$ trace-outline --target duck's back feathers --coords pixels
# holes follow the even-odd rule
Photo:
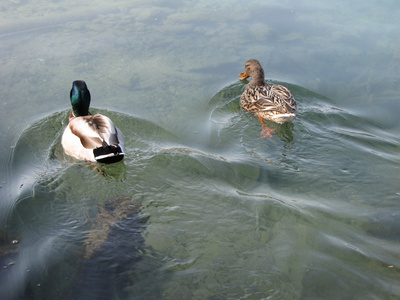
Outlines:
[[[280,123],[290,122],[296,117],[296,101],[288,89],[281,85],[264,85],[262,86],[248,86],[241,97],[241,106],[243,110],[251,112],[265,119]]]
[[[69,125],[71,129],[72,133],[79,137],[84,147],[91,149],[97,148],[102,146],[104,141],[108,144],[119,144],[118,136],[118,132],[116,127],[113,122],[109,118],[105,116],[100,114],[90,115],[76,118],[74,117],[70,119]]]
[[[79,160],[94,162],[96,162],[93,151],[93,148],[85,148],[82,143],[80,138],[72,132],[70,127],[68,124],[63,133],[61,143],[66,154],[75,158]]]
[[[92,161],[96,161],[108,163],[119,161],[124,157],[124,137],[122,133],[108,117],[100,114],[76,117],[71,113],[68,125],[65,130],[62,139],[62,144],[64,149],[67,154],[81,160]]]
[[[297,105],[296,101],[291,93],[285,86],[281,85],[272,85],[271,87],[270,85],[271,94],[277,104],[278,102],[281,107],[282,107],[283,113],[296,113]]]
[[[261,111],[276,110],[277,108],[271,96],[271,91],[264,86],[258,86],[250,88],[246,88],[246,91],[242,94],[241,99],[241,105],[244,110],[254,113]]]
[[[84,148],[89,149],[94,149],[102,146],[103,142],[99,134],[96,123],[93,122],[95,116],[87,116],[83,117],[75,117],[71,118],[68,125],[72,133],[79,138],[81,143]]]

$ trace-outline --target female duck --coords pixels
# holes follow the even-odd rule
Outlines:
[[[262,67],[258,60],[252,59],[245,62],[245,71],[238,76],[243,80],[252,76],[252,80],[248,83],[244,92],[241,97],[240,101],[242,109],[253,113],[258,116],[260,121],[264,119],[272,121],[281,124],[293,121],[296,116],[296,102],[290,91],[285,87],[281,85],[268,85],[264,79],[264,72]]]
[[[124,156],[124,137],[122,133],[107,116],[99,114],[91,115],[89,111],[90,99],[90,93],[84,81],[73,81],[70,97],[72,108],[69,118],[69,122],[63,133],[61,142],[65,153],[77,159],[92,162],[113,163],[122,160]]]

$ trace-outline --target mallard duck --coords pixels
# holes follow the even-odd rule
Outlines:
[[[124,156],[124,137],[122,133],[107,116],[100,114],[91,115],[89,111],[90,99],[91,101],[90,93],[85,82],[80,80],[73,82],[70,94],[70,98],[72,110],[69,116],[68,124],[63,133],[61,143],[65,153],[77,159],[92,162],[113,163],[122,160]]]
[[[265,81],[263,68],[257,59],[250,59],[245,64],[245,71],[238,76],[243,80],[252,76],[252,80],[247,84],[246,88],[241,97],[240,102],[242,109],[255,114],[263,124],[262,119],[269,120],[281,124],[293,121],[296,116],[296,102],[290,91],[285,87],[281,85],[268,85]]]

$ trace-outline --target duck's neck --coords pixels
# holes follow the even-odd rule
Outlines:
[[[248,85],[253,87],[256,86],[267,86],[267,85],[263,77],[253,77],[253,78],[249,83]]]
[[[91,114],[89,112],[88,109],[79,107],[74,107],[73,105],[72,111],[73,115],[77,117],[78,116],[86,116]]]
[[[251,75],[252,79],[252,81],[248,84],[251,86],[265,86],[266,84],[264,77],[264,72],[261,66],[255,68],[254,73],[253,71]]]

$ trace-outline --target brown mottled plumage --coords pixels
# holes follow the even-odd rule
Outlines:
[[[296,116],[296,102],[290,91],[285,87],[281,85],[269,85],[265,82],[263,69],[260,63],[255,59],[250,59],[245,64],[245,71],[239,75],[242,80],[252,76],[252,80],[247,84],[246,89],[243,93],[240,100],[241,106],[243,110],[253,113],[260,118],[272,121],[280,124],[293,121]]]

